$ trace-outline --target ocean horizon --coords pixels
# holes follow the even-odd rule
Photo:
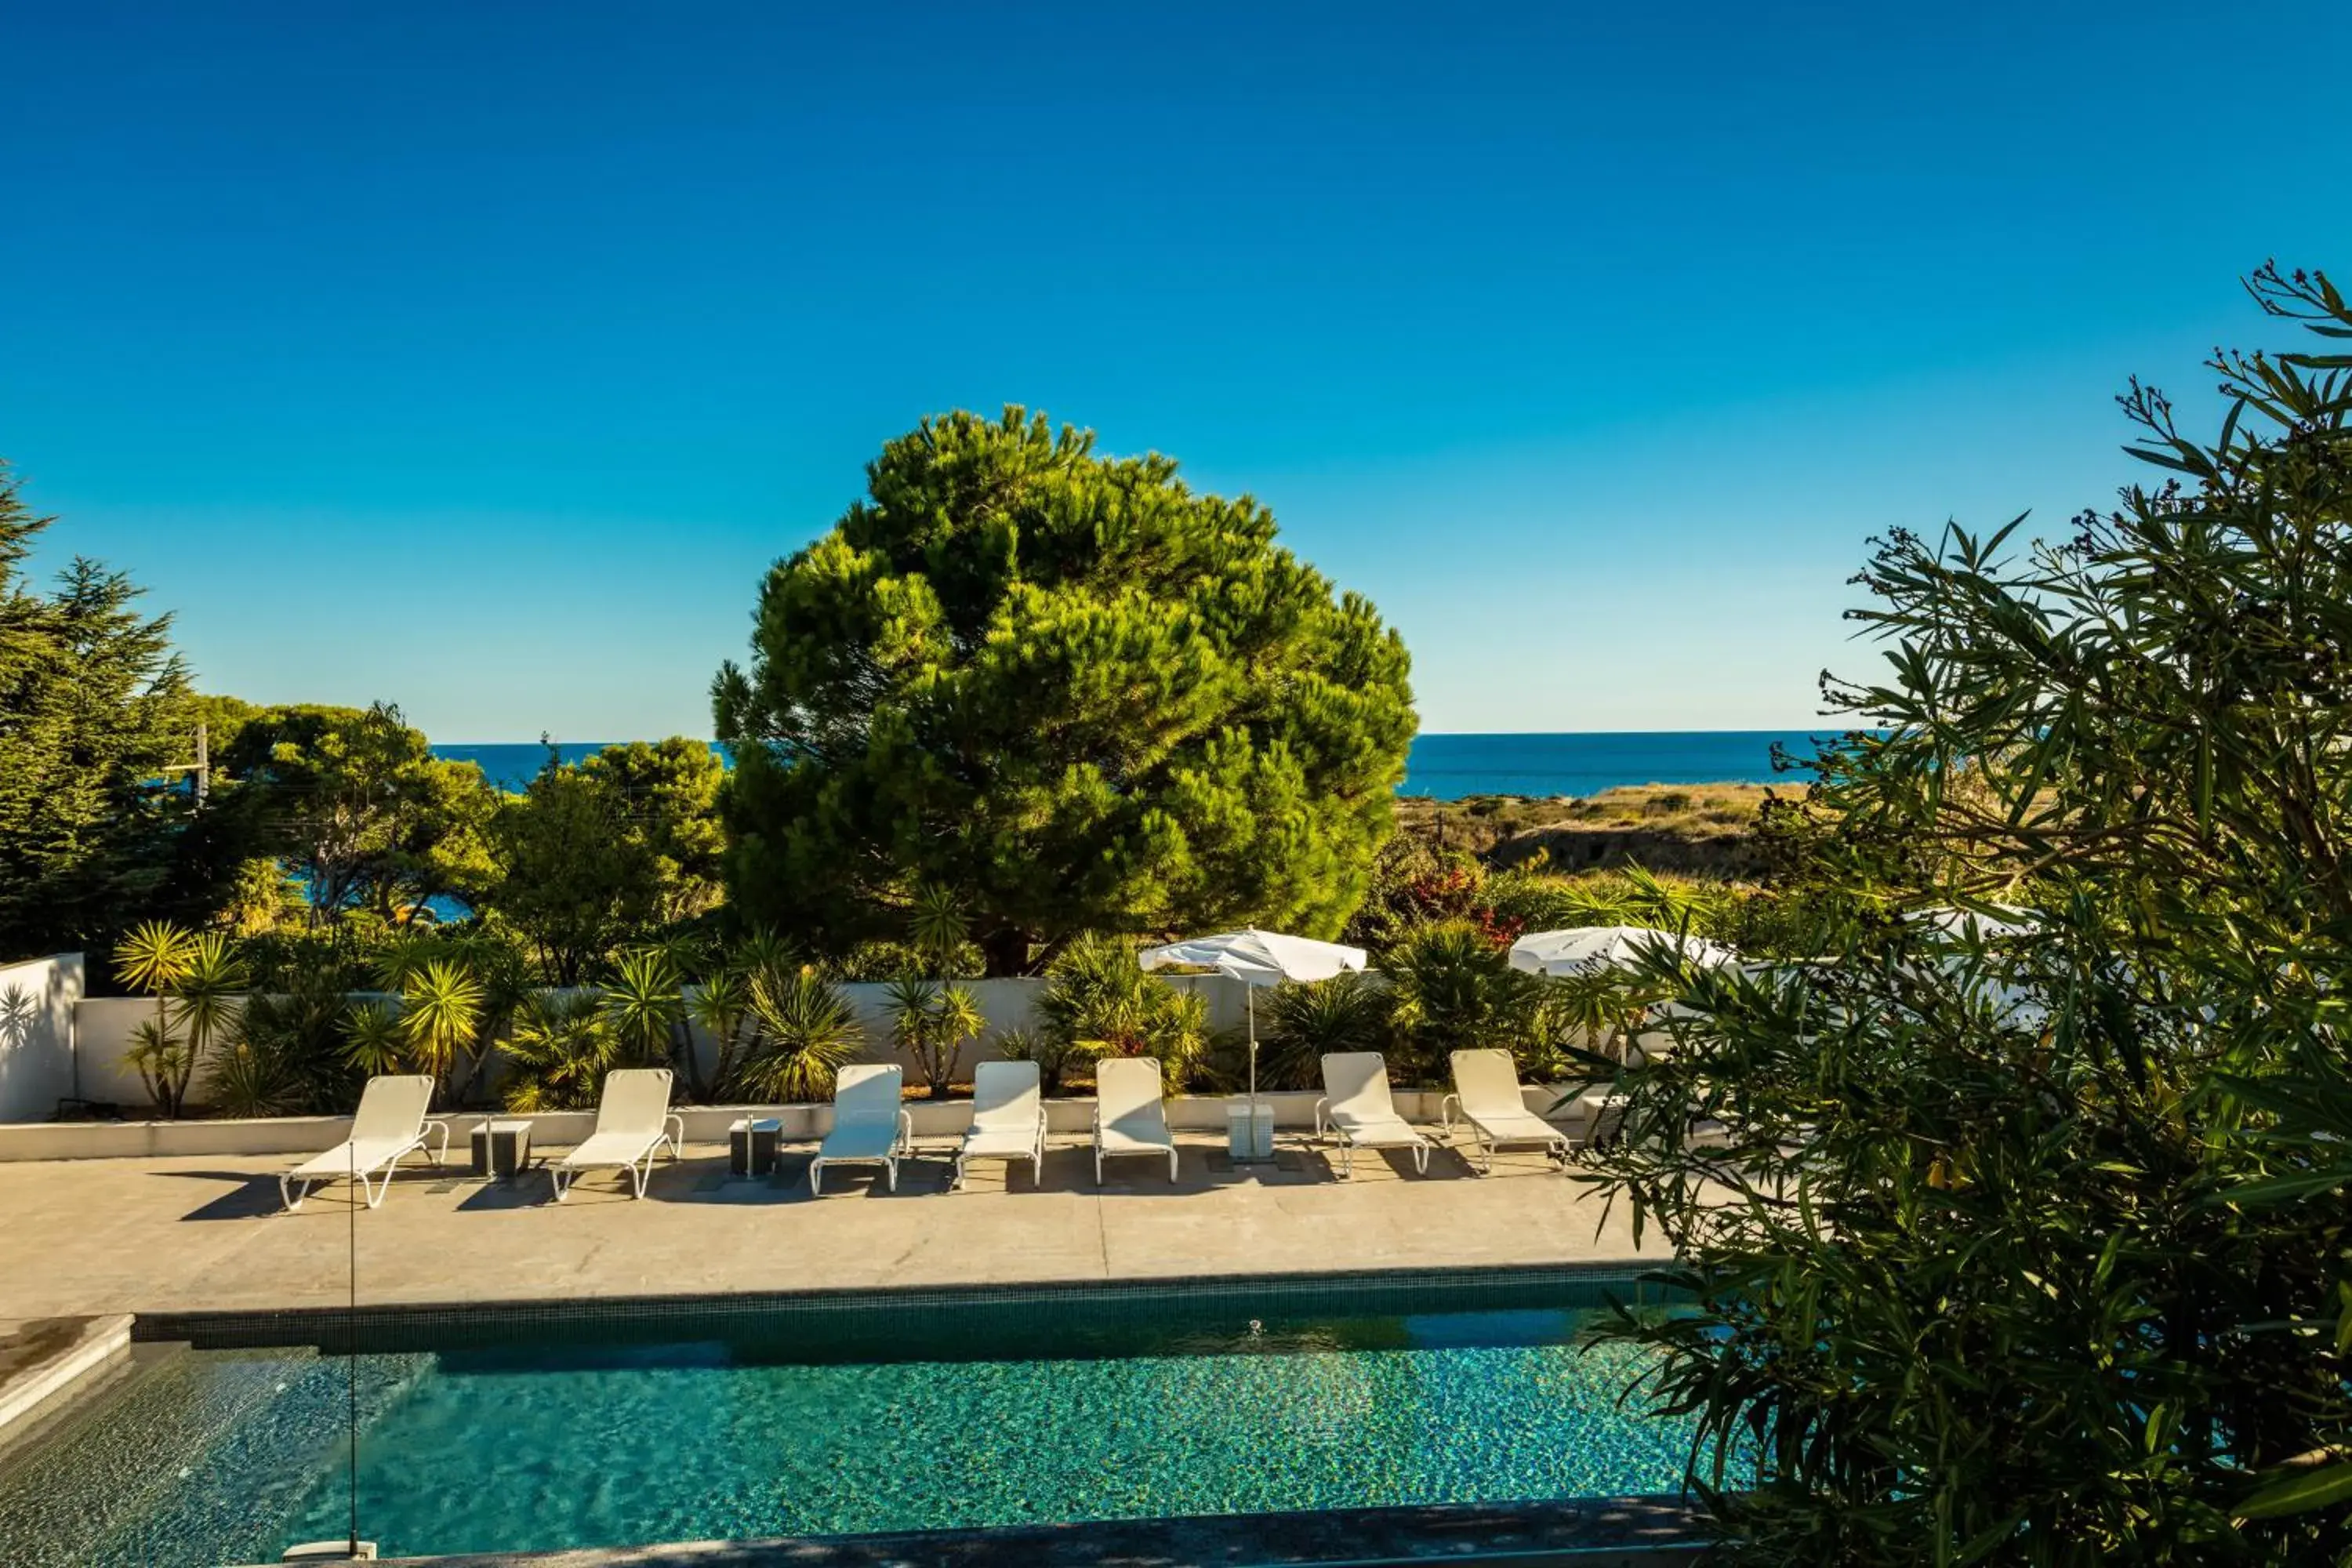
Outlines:
[[[1801,783],[1803,775],[1774,772],[1775,744],[1795,756],[1806,758],[1838,731],[1754,731],[1463,733],[1423,732],[1413,741],[1399,795],[1446,800],[1479,795],[1582,796],[1625,785]],[[549,746],[540,742],[436,743],[432,752],[447,760],[475,762],[491,782],[507,790],[520,790],[546,762]],[[556,750],[565,762],[575,762],[616,742],[556,742]]]

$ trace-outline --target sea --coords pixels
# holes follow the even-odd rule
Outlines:
[[[1765,731],[1507,733],[1422,733],[1413,741],[1400,794],[1445,800],[1478,795],[1583,796],[1620,785],[1735,783],[1801,784],[1806,775],[1774,772],[1775,745],[1799,759],[1810,757],[1834,734]],[[520,790],[547,760],[546,745],[528,742],[436,745],[436,756],[476,763],[491,781],[508,790]],[[565,761],[575,761],[600,750],[605,742],[563,742],[556,748]]]

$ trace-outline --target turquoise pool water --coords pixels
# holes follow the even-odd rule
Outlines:
[[[107,1563],[178,1568],[272,1560],[290,1542],[341,1536],[351,1512],[347,1408],[356,1371],[360,1425],[357,1496],[361,1531],[392,1555],[791,1534],[828,1534],[1126,1517],[1621,1495],[1675,1490],[1691,1439],[1685,1426],[1619,1406],[1642,1363],[1625,1351],[1573,1349],[1591,1295],[1549,1290],[1552,1302],[1353,1316],[1344,1310],[1250,1320],[1246,1302],[1094,1315],[1060,1302],[1015,1312],[1020,1331],[971,1331],[1014,1315],[911,1310],[850,1323],[724,1324],[724,1337],[665,1337],[698,1325],[656,1324],[558,1337],[522,1329],[429,1349],[410,1343],[346,1358],[303,1346],[170,1352],[0,1470],[0,1561],[17,1568]]]

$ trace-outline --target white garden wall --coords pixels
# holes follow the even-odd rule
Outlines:
[[[59,1100],[87,1092],[77,1088],[74,1013],[84,989],[84,961],[79,953],[39,959],[0,967],[0,1123],[47,1120],[56,1114]]]
[[[82,998],[72,1010],[80,1063],[79,1098],[136,1109],[148,1103],[137,1073],[122,1061],[136,1026],[155,1015],[153,1000],[138,997]],[[1037,1004],[1047,984],[1040,978],[1001,978],[960,982],[973,994],[989,1026],[982,1039],[966,1047],[960,1075],[967,1078],[972,1062],[994,1055],[993,1037],[1014,1029],[1034,1028],[1038,1023]],[[866,1033],[864,1060],[901,1062],[914,1077],[914,1065],[892,1046],[888,984],[856,982],[839,986]],[[1245,990],[1239,982],[1214,975],[1167,976],[1172,986],[1206,993],[1211,1027],[1239,1029],[1244,1021]],[[55,1101],[66,1089],[37,1105],[29,1097],[21,1104],[7,1102],[0,1121],[47,1120],[55,1113]],[[698,1030],[696,1036],[697,1057],[706,1073],[715,1065],[715,1046]],[[204,1106],[201,1076],[191,1095],[192,1109]],[[496,1062],[487,1081],[496,1082]]]

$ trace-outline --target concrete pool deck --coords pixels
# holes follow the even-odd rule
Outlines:
[[[0,1163],[0,1319],[331,1307],[346,1301],[354,1230],[361,1304],[451,1303],[936,1286],[1117,1281],[1199,1276],[1463,1268],[1634,1265],[1665,1261],[1654,1234],[1637,1249],[1624,1204],[1607,1214],[1591,1189],[1533,1152],[1501,1155],[1486,1178],[1453,1149],[1433,1152],[1423,1178],[1402,1154],[1359,1154],[1349,1181],[1321,1152],[1284,1141],[1276,1167],[1233,1167],[1222,1142],[1183,1137],[1180,1179],[1173,1186],[1153,1161],[1116,1162],[1097,1190],[1087,1148],[1055,1140],[1037,1187],[1024,1165],[976,1164],[964,1191],[949,1192],[953,1141],[922,1139],[894,1194],[866,1171],[828,1171],[826,1194],[812,1199],[805,1174],[811,1146],[789,1147],[775,1179],[728,1180],[724,1150],[690,1145],[686,1161],[659,1165],[643,1202],[610,1176],[590,1177],[559,1207],[543,1171],[501,1184],[416,1162],[374,1211],[341,1184],[316,1193],[299,1213],[280,1213],[277,1178],[294,1158],[213,1156]]]

